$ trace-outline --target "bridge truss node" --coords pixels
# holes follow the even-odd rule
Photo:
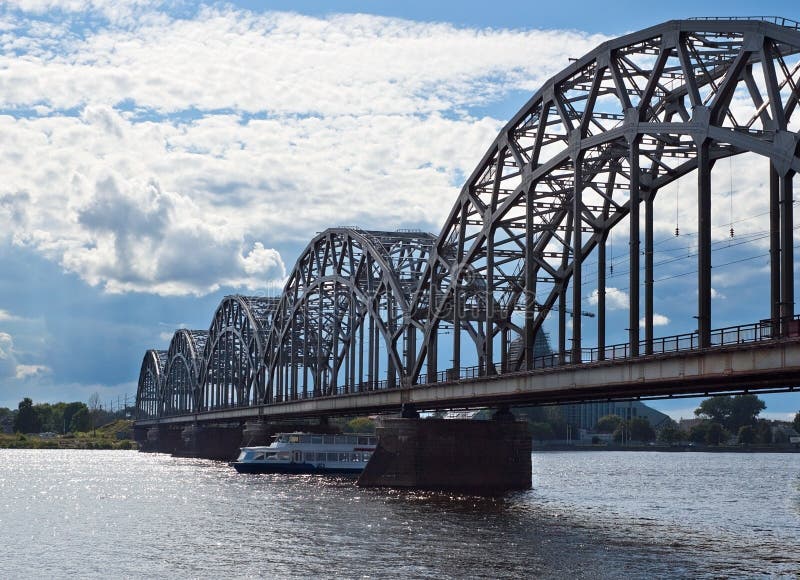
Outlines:
[[[162,404],[162,395],[164,380],[164,371],[167,360],[167,351],[150,349],[146,352],[142,362],[137,389],[136,402],[136,419],[149,419],[161,416]]]
[[[267,347],[267,373],[269,389],[262,393],[262,400],[266,403],[376,389],[382,382],[391,387],[406,381],[405,362],[408,353],[416,350],[415,341],[417,332],[409,303],[423,274],[435,239],[431,234],[403,231],[392,232],[363,230],[355,228],[333,228],[323,232],[313,239],[299,259],[287,283],[276,312]]]
[[[224,297],[217,309],[208,332],[208,339],[205,345],[200,376],[200,398],[198,402],[198,410],[204,410],[256,404],[258,400],[256,394],[264,392],[266,340],[280,298],[252,296],[233,295]]]
[[[169,347],[164,374],[164,385],[162,393],[162,412],[163,416],[177,415],[195,412],[199,395],[199,380],[203,359],[202,355],[209,335],[208,331],[179,329],[174,334]]]

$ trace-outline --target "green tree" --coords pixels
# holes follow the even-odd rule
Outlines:
[[[34,408],[32,400],[26,396],[18,405],[18,412],[15,418],[14,425],[14,431],[22,433],[30,433],[39,432],[41,428],[39,417]]]
[[[754,428],[750,425],[745,425],[740,428],[738,434],[738,443],[748,445],[754,443],[756,440],[756,432]]]
[[[33,405],[33,409],[37,416],[40,431],[53,431],[52,427],[54,411],[53,407],[47,403]]]
[[[345,432],[356,433],[375,433],[375,425],[373,421],[367,417],[359,417],[351,420],[345,425]]]
[[[695,415],[720,424],[726,429],[736,433],[741,426],[748,425],[755,426],[759,413],[766,408],[765,403],[755,395],[747,394],[732,396],[716,396],[702,401],[695,411]]]
[[[647,419],[642,417],[634,417],[629,422],[628,426],[630,430],[630,438],[635,441],[646,442],[653,441],[656,435],[654,430]]]
[[[63,413],[63,422],[62,429],[69,431],[73,431],[72,426],[73,418],[78,411],[84,410],[88,417],[88,408],[84,402],[72,402],[65,405]]]
[[[715,422],[711,422],[708,427],[706,435],[706,443],[710,445],[718,445],[724,441],[725,437],[725,431],[723,427],[720,423]]]
[[[630,432],[628,426],[626,422],[622,421],[613,432],[613,440],[617,443],[623,443],[630,440]]]
[[[0,407],[0,433],[13,433],[14,418],[15,416],[14,412],[10,408]]]
[[[706,442],[707,435],[709,430],[710,422],[708,421],[704,421],[700,423],[691,427],[689,431],[688,438],[690,442],[701,444]]]
[[[766,408],[766,404],[757,395],[747,394],[743,395],[737,395],[732,397],[732,407],[730,421],[730,425],[726,427],[730,430],[738,430],[739,427],[747,425],[755,425],[758,421],[758,415]]]
[[[96,433],[95,431],[101,411],[101,406],[99,393],[95,392],[89,397],[88,402],[88,406],[91,425],[92,430],[94,435]]]
[[[91,428],[91,417],[88,408],[84,405],[74,413],[71,418],[68,431],[72,432],[88,432]]]
[[[599,418],[595,427],[595,431],[602,433],[614,433],[618,427],[624,423],[624,421],[620,416],[611,414]]]
[[[684,433],[673,424],[667,424],[658,432],[658,440],[664,443],[671,444],[679,442],[684,438]]]
[[[772,428],[770,424],[766,421],[763,420],[758,422],[755,428],[756,437],[758,443],[767,445],[773,443],[773,437]]]

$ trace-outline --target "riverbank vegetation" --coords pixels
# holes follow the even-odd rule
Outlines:
[[[98,398],[92,395],[88,405],[82,402],[34,404],[30,398],[24,398],[19,404],[17,409],[0,408],[0,448],[67,449],[136,449],[136,444],[133,440],[132,421],[130,417],[132,409],[121,409],[114,413],[104,410],[98,403]]]
[[[651,425],[645,417],[625,418],[615,414],[601,416],[594,425],[574,425],[569,423],[559,406],[522,408],[513,409],[517,418],[528,420],[533,439],[543,446],[560,447],[565,445],[591,446],[607,448],[678,448],[743,450],[756,451],[792,450],[797,447],[800,434],[800,411],[796,414],[793,421],[768,420],[758,417],[765,408],[764,402],[754,394],[717,396],[703,400],[694,412],[695,417],[677,422],[669,418],[658,425]],[[484,413],[488,419],[489,412]]]
[[[133,429],[131,420],[120,419],[86,432],[80,431],[58,434],[51,432],[42,432],[37,434],[29,433],[0,434],[0,448],[33,449],[138,449],[137,445],[132,438]]]

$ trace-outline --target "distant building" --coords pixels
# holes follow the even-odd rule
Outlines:
[[[627,420],[637,417],[646,418],[652,427],[657,430],[670,420],[669,416],[654,409],[638,401],[628,402],[596,402],[564,405],[560,406],[565,420],[570,424],[589,431],[593,430],[601,417],[608,415],[615,415]]]
[[[697,418],[685,419],[681,418],[678,423],[678,427],[680,430],[688,433],[693,427],[702,423],[706,420],[701,418]]]

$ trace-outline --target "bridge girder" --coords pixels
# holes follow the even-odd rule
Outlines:
[[[164,380],[164,371],[167,360],[167,351],[151,349],[145,352],[141,366],[137,388],[136,401],[136,420],[148,419],[161,416],[162,406],[162,396]]]
[[[440,359],[453,357],[447,378],[457,378],[465,343],[479,363],[479,376],[521,371],[549,365],[581,362],[584,264],[589,256],[597,255],[597,359],[604,360],[606,344],[606,247],[612,231],[627,241],[629,253],[629,344],[632,357],[653,352],[653,210],[660,190],[689,173],[697,174],[698,275],[697,334],[701,347],[711,346],[711,169],[718,160],[748,152],[763,156],[769,174],[771,327],[776,335],[783,334],[794,315],[793,248],[793,176],[800,168],[798,152],[800,117],[800,24],[784,19],[700,19],[668,22],[606,42],[549,79],[502,129],[464,185],[438,237],[414,232],[370,232],[354,228],[333,228],[315,236],[298,260],[267,322],[250,318],[242,301],[218,309],[201,365],[184,352],[189,336],[173,338],[164,372],[160,413],[227,405],[267,404],[438,381]],[[545,321],[555,319],[555,356],[540,362],[536,348]],[[140,376],[140,392],[149,408],[153,380]],[[640,338],[639,319],[644,319],[644,341]],[[260,324],[263,335],[249,333]]]
[[[167,354],[161,401],[162,407],[161,412],[165,416],[189,413],[196,411],[200,390],[200,374],[203,361],[203,353],[208,337],[208,331],[180,329],[174,333]]]
[[[224,298],[215,311],[203,352],[199,383],[200,393],[197,405],[200,410],[256,404],[257,394],[264,392],[264,360],[266,352],[266,339],[280,298],[273,297],[231,295]]]
[[[426,266],[435,237],[426,233],[399,231],[395,232],[369,231],[353,228],[334,228],[322,232],[311,241],[295,265],[276,310],[266,349],[267,390],[260,394],[264,403],[373,389],[378,386],[381,375],[390,386],[405,381],[405,353],[415,334],[409,302]]]
[[[605,246],[612,229],[626,221],[630,252],[629,341],[636,356],[640,345],[640,254],[644,245],[645,265],[644,352],[651,352],[653,333],[653,299],[652,254],[653,204],[660,189],[693,170],[698,175],[698,327],[701,343],[708,345],[711,327],[710,243],[711,167],[719,159],[750,151],[768,159],[770,170],[778,176],[770,211],[781,214],[773,242],[772,276],[773,296],[770,316],[776,328],[794,316],[792,241],[792,177],[800,167],[797,144],[800,32],[793,21],[787,26],[759,20],[690,20],[673,21],[606,42],[550,79],[503,128],[461,190],[435,245],[430,267],[420,285],[413,308],[426,313],[421,349],[410,372],[412,382],[437,375],[442,321],[451,321],[456,329],[469,325],[482,373],[491,374],[535,367],[534,339],[551,313],[557,317],[556,349],[562,362],[581,361],[581,316],[574,316],[568,330],[567,313],[583,311],[582,265],[593,251],[598,252],[598,349],[605,347]],[[454,332],[444,351],[453,353],[453,367],[460,367],[462,333]],[[470,317],[470,300],[482,304],[481,318]],[[467,287],[482,280],[483,299]],[[525,349],[510,348],[521,340]],[[638,215],[645,206],[644,224]]]

